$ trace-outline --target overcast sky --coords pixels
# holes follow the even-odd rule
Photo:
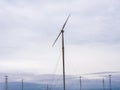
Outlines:
[[[25,73],[48,74],[62,73],[62,63],[61,58],[59,58],[61,51],[61,37],[53,48],[52,45],[58,34],[68,14],[72,14],[65,28],[65,50],[66,74],[78,74],[95,72],[114,71],[120,71],[120,0],[58,0],[4,0],[0,0],[0,73],[12,72],[19,73],[17,72]]]

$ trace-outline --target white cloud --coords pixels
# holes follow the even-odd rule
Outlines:
[[[35,69],[39,68],[42,70],[39,72],[44,73],[51,72],[55,65],[57,56],[56,54],[59,52],[60,40],[57,43],[56,47],[51,49],[52,42],[56,37],[59,32],[64,21],[69,13],[71,13],[70,19],[65,29],[65,37],[66,46],[70,50],[66,51],[68,55],[65,57],[71,60],[75,59],[74,64],[76,64],[75,70],[76,69],[78,73],[90,72],[98,70],[100,71],[111,70],[119,70],[119,50],[120,37],[119,34],[120,15],[119,8],[120,8],[119,4],[120,0],[105,0],[107,1],[101,0],[75,0],[67,1],[69,0],[61,1],[56,1],[54,0],[50,1],[32,0],[28,1],[20,0],[3,1],[1,0],[0,3],[0,44],[0,60],[3,72],[5,67],[10,66],[5,70],[11,70],[15,71],[18,69],[22,71],[25,67],[25,71],[30,70],[36,73]],[[18,68],[23,64],[24,67]],[[25,66],[28,62],[30,65]],[[109,62],[109,65],[105,65]],[[37,64],[33,62],[37,62]],[[114,59],[114,64],[113,62]],[[79,70],[80,67],[80,72]]]
[[[66,62],[67,62],[69,66],[68,70],[70,68],[72,73],[73,72],[75,73],[73,74],[77,74],[79,75],[81,71],[82,74],[90,72],[97,72],[101,71],[99,72],[106,71],[119,71],[120,67],[119,69],[119,62],[120,56],[119,58],[120,50],[117,48],[119,48],[119,44],[115,45],[108,45],[110,46],[103,44],[98,43],[100,44],[95,44],[79,45],[81,46],[76,45],[68,46],[66,51],[67,55],[66,58]]]

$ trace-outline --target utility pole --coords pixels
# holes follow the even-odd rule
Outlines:
[[[111,81],[111,75],[109,75],[109,89],[112,90]]]
[[[103,81],[103,90],[105,90],[105,86],[104,77],[102,83]]]
[[[23,88],[24,86],[24,80],[22,78],[22,90],[25,88]]]
[[[80,90],[82,90],[82,83],[81,79],[82,77],[80,75]]]
[[[48,83],[47,85],[47,90],[48,90]]]
[[[6,74],[5,79],[5,90],[8,90],[8,76]]]

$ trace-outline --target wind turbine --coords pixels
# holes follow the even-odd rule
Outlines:
[[[60,32],[54,42],[52,46],[54,46],[56,42],[60,36],[61,34],[62,36],[62,56],[63,68],[63,90],[67,89],[65,87],[65,56],[64,49],[65,51],[64,46],[64,29],[68,20],[70,16],[71,15],[69,15],[66,20],[65,23],[64,23],[62,28]]]

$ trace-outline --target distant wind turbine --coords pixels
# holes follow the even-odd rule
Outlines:
[[[56,42],[60,36],[61,34],[62,36],[62,55],[63,67],[63,90],[67,89],[65,87],[65,60],[64,55],[65,57],[64,48],[64,29],[68,20],[70,16],[71,15],[69,15],[66,20],[65,23],[64,23],[62,28],[59,34],[55,40],[52,46],[54,46]]]

